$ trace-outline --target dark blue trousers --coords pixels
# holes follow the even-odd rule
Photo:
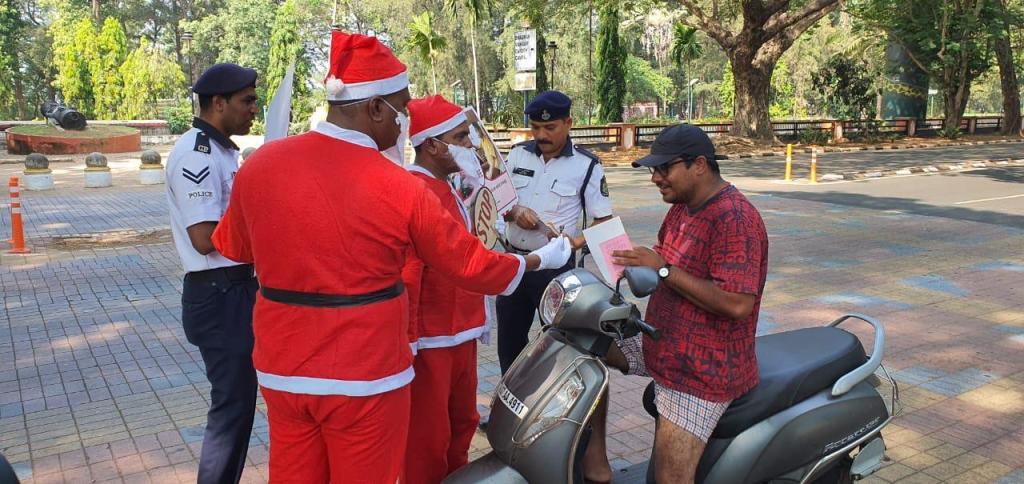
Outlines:
[[[537,308],[544,291],[551,280],[575,267],[575,257],[571,257],[568,263],[561,268],[530,272],[525,273],[520,284],[510,296],[499,296],[496,300],[496,309],[498,332],[498,352],[501,374],[504,375],[515,360],[529,342],[529,332],[534,320]]]
[[[182,301],[182,323],[188,341],[198,347],[205,364],[207,377],[211,385],[210,405],[199,464],[198,483],[238,483],[245,463],[254,417],[257,387],[257,380],[252,361],[253,340],[252,315],[258,284],[252,273],[252,266],[237,266],[230,268],[188,273],[184,278]]]

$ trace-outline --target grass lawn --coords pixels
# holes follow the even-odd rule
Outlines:
[[[64,130],[60,130],[50,125],[24,125],[10,128],[7,132],[25,135],[38,136],[51,136],[67,138],[105,138],[115,136],[121,136],[135,134],[139,132],[137,129],[124,126],[92,125],[87,127],[84,131]]]

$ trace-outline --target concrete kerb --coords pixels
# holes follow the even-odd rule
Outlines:
[[[840,175],[836,174],[826,174],[822,178],[828,177],[835,180],[838,175],[844,180],[860,180],[868,178],[877,178],[895,176],[905,176],[923,173],[954,172],[982,168],[1006,166],[1019,166],[1024,165],[1024,159],[1003,159],[999,160],[983,160],[966,162],[955,164],[944,164],[917,166],[893,170],[848,172]]]
[[[817,147],[820,153],[841,153],[861,151],[882,150],[894,150],[928,148],[979,145],[1005,144],[1008,143],[1024,143],[1024,138],[1017,139],[988,140],[969,142],[942,142],[942,141],[926,143],[900,145],[896,144],[850,147]],[[774,151],[766,152],[746,153],[723,155],[718,155],[718,159],[723,160],[752,158],[755,157],[762,157],[785,156],[784,151]],[[811,147],[802,148],[802,152],[806,154],[810,154],[812,149]]]

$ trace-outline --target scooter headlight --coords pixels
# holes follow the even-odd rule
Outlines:
[[[541,321],[545,324],[549,325],[554,323],[559,312],[573,303],[580,292],[582,284],[578,277],[571,273],[567,273],[553,279],[549,284],[543,293],[539,307]]]
[[[577,372],[573,371],[563,383],[557,392],[547,403],[540,414],[534,416],[532,421],[527,426],[525,421],[517,430],[516,442],[520,444],[528,444],[541,435],[552,428],[568,415],[585,389],[582,378]]]

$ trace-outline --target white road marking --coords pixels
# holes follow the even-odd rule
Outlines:
[[[1010,199],[1024,197],[1024,194],[1013,195],[1000,197],[989,198],[955,202],[954,205],[960,205],[983,202]]]

